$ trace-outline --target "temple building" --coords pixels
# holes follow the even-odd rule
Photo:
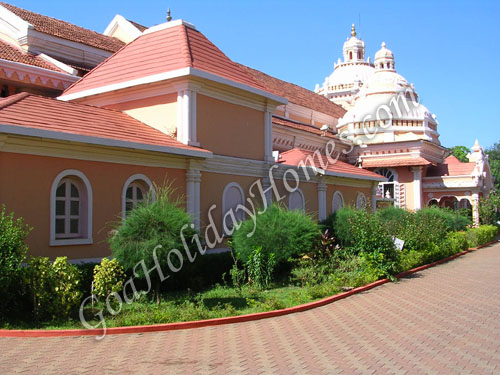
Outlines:
[[[384,45],[372,62],[365,58],[364,45],[353,30],[344,47],[344,61],[337,64],[321,95],[233,61],[190,22],[168,18],[165,23],[146,28],[117,14],[102,34],[2,3],[0,9],[0,67],[0,82],[4,99],[0,99],[0,202],[34,228],[27,239],[31,255],[66,256],[74,261],[96,260],[111,254],[106,241],[113,222],[119,222],[150,193],[154,200],[156,187],[169,183],[185,201],[185,208],[211,248],[224,249],[232,228],[231,213],[240,221],[248,215],[240,206],[252,210],[251,198],[279,202],[294,210],[302,210],[321,220],[345,205],[373,209],[390,203],[414,211],[428,204],[471,205],[477,209],[477,198],[488,194],[491,183],[488,163],[479,145],[475,145],[469,163],[456,162],[440,144],[436,118],[419,102],[414,88],[396,72],[394,56]],[[379,106],[394,102],[396,115],[377,118]]]
[[[380,183],[376,197],[378,207],[389,204],[416,211],[426,205],[438,205],[453,208],[472,208],[474,224],[479,224],[478,207],[479,198],[487,195],[493,187],[493,183],[487,159],[477,140],[472,148],[472,152],[468,157],[470,161],[464,164],[450,154],[449,150],[440,145],[437,116],[429,111],[420,101],[414,86],[396,71],[396,61],[393,53],[383,42],[380,50],[376,52],[373,65],[369,65],[369,57],[365,62],[364,43],[358,39],[353,24],[351,36],[344,44],[344,62],[337,63],[331,76],[326,79],[322,88],[316,87],[316,92],[345,107],[347,111],[339,120],[336,126],[338,135],[353,142],[354,150],[347,156],[350,163],[373,171],[386,177],[387,181]]]

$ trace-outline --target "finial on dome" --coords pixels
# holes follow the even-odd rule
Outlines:
[[[351,32],[351,36],[355,37],[357,34],[355,30],[355,26],[356,25],[352,24]]]
[[[381,46],[382,48],[386,48],[386,43],[384,42],[382,42]]]
[[[169,7],[167,11],[167,15],[166,19],[168,23],[169,22],[172,20],[171,14],[171,11]]]

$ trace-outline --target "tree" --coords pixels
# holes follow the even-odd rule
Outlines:
[[[452,155],[462,162],[468,162],[467,154],[471,152],[470,151],[466,146],[458,145],[460,146],[455,146],[450,149],[452,153]]]
[[[492,146],[486,149],[485,153],[488,157],[491,173],[494,179],[495,189],[500,192],[500,142],[497,142]]]
[[[181,268],[184,261],[177,256],[184,247],[182,236],[183,235],[187,244],[194,249],[192,239],[196,232],[191,226],[192,221],[190,216],[182,209],[183,202],[173,196],[174,190],[170,187],[156,187],[156,199],[153,203],[149,198],[132,210],[125,220],[117,224],[116,230],[109,239],[110,245],[113,255],[124,268],[132,274],[135,268],[139,278],[146,279],[147,275],[141,272],[141,267],[136,267],[142,260],[149,271],[156,266],[155,253],[159,264],[166,276],[170,276],[167,270]],[[158,272],[152,272],[148,274],[155,287],[156,302],[160,304],[160,287],[161,279]],[[175,253],[170,254],[171,250]]]

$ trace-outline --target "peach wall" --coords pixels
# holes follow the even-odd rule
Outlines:
[[[26,223],[34,228],[27,239],[31,255],[38,256],[43,255],[52,258],[59,256],[67,256],[71,259],[90,258],[101,257],[110,255],[110,251],[106,241],[107,235],[112,223],[119,219],[122,207],[121,196],[124,183],[131,175],[140,173],[146,175],[153,182],[161,185],[165,182],[172,181],[180,196],[185,194],[185,170],[88,161],[0,152],[0,170],[2,177],[0,181],[0,204],[5,204],[8,212],[13,211],[17,217],[23,217]],[[93,245],[49,246],[50,230],[50,191],[53,181],[58,174],[67,169],[75,169],[83,173],[88,179],[91,185],[93,193]]]
[[[410,210],[414,210],[414,200],[413,171],[408,167],[399,167],[395,168],[397,172],[398,176],[398,182],[405,184],[405,200],[406,208]]]
[[[161,131],[170,135],[174,135],[177,128],[177,93],[173,93],[169,94],[148,98],[109,105],[105,106],[108,108],[124,112],[130,116]]]
[[[264,113],[250,108],[229,103],[199,94],[197,96],[197,133],[198,141],[202,147],[215,153],[221,155],[260,160],[264,159]]]
[[[342,193],[344,201],[344,206],[350,206],[355,207],[358,193],[363,193],[366,197],[369,205],[371,202],[371,188],[367,187],[353,187],[328,184],[327,183],[326,210],[328,216],[332,213],[332,206],[333,196],[336,190]]]

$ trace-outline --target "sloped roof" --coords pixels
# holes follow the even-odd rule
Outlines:
[[[62,97],[89,90],[141,79],[175,71],[184,68],[194,68],[242,84],[264,91],[266,89],[237,64],[232,61],[200,32],[182,22],[178,23],[172,22],[172,24],[159,28],[155,31],[147,32],[136,39],[99,65],[84,77],[66,90]]]
[[[314,166],[319,169],[323,169],[323,166],[326,166],[326,171],[342,177],[348,177],[352,178],[376,180],[382,181],[386,180],[385,177],[366,169],[360,168],[339,160],[334,163],[330,163],[325,155],[321,155],[321,160],[319,160],[318,154],[310,151],[304,150],[297,148],[281,153],[280,154],[279,162],[286,165],[298,166],[301,162],[308,166],[311,164],[305,161],[308,157],[314,162]]]
[[[91,30],[60,20],[39,14],[20,8],[4,2],[0,2],[1,5],[25,21],[33,25],[35,30],[44,33],[64,39],[87,45],[110,52],[115,52],[125,44],[116,38],[107,36]]]
[[[287,98],[289,102],[326,114],[336,118],[341,118],[346,112],[342,107],[332,102],[325,97],[307,89],[289,82],[281,80],[264,73],[241,64],[238,64],[241,68],[246,70],[252,77],[263,85],[267,90],[276,95]]]
[[[402,156],[394,156],[387,155],[380,157],[376,157],[364,158],[362,162],[363,168],[373,168],[386,167],[409,166],[422,166],[431,165],[431,162],[422,157]]]
[[[472,175],[476,166],[476,162],[462,162],[453,155],[446,158],[444,163],[439,165],[430,167],[427,172],[427,177],[452,176],[457,176]]]
[[[26,93],[20,93],[0,100],[0,132],[11,132],[17,134],[24,134],[21,130],[32,129],[40,130],[48,138],[60,139],[56,135],[64,134],[83,137],[74,137],[70,139],[78,142],[99,144],[95,139],[118,141],[121,147],[140,148],[139,145],[156,146],[145,149],[176,153],[181,154],[194,150],[196,154],[210,154],[209,151],[185,145],[165,134],[119,111],[53,99]],[[18,132],[13,131],[14,127],[18,128]]]
[[[27,52],[26,52],[21,49],[2,40],[0,40],[0,59],[3,59],[15,62],[34,66],[42,68],[59,72],[64,72],[54,65],[51,64],[37,55]]]
[[[147,29],[147,27],[142,25],[138,23],[128,19],[127,21],[129,22],[141,32],[142,32]]]
[[[285,126],[291,128],[308,132],[313,134],[322,136],[324,132],[320,130],[320,128],[313,125],[307,124],[277,116],[273,115],[272,120],[273,124]],[[338,139],[331,131],[325,133],[324,137],[325,136],[329,138]]]

